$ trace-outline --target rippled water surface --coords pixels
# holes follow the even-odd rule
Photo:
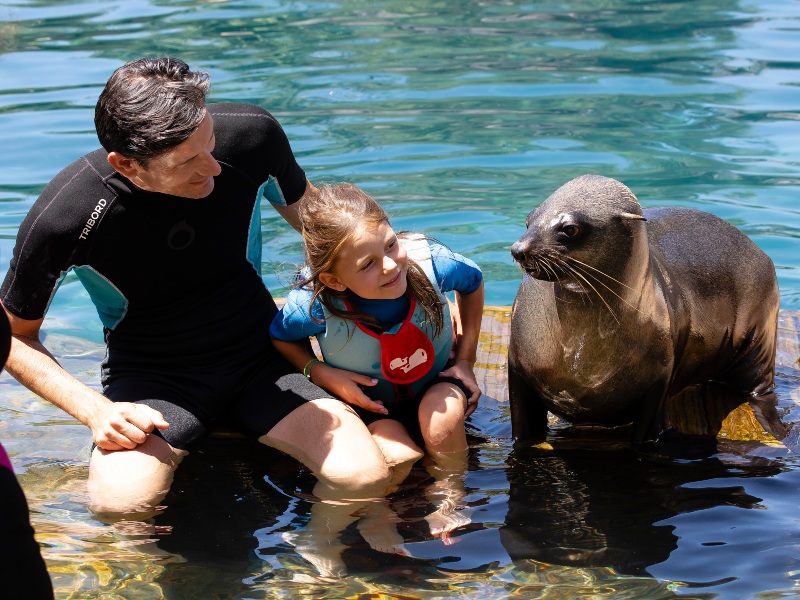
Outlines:
[[[800,310],[800,2],[706,0],[581,2],[439,1],[121,0],[117,1],[2,0],[0,6],[0,271],[5,273],[19,222],[41,189],[60,168],[94,147],[93,106],[109,74],[125,60],[146,55],[175,55],[212,74],[212,99],[255,102],[278,116],[312,182],[350,180],[388,206],[396,228],[424,230],[479,263],[487,278],[487,305],[510,306],[521,275],[510,259],[509,245],[523,233],[526,214],[563,183],[584,172],[613,176],[630,186],[644,206],[679,205],[707,210],[739,226],[773,258],[784,311]],[[354,525],[340,539],[349,575],[335,583],[321,584],[297,545],[313,507],[310,477],[290,461],[232,436],[214,436],[182,465],[164,512],[144,525],[114,526],[98,521],[85,508],[85,484],[89,447],[88,430],[3,377],[0,381],[0,434],[29,497],[37,533],[59,597],[190,598],[383,597],[722,598],[800,596],[800,527],[796,519],[800,470],[796,454],[768,444],[728,440],[716,447],[636,449],[618,439],[587,439],[563,429],[553,433],[550,449],[513,447],[504,397],[488,397],[471,422],[472,448],[463,507],[472,520],[447,546],[427,533],[427,474],[421,466],[389,501],[409,556],[377,552]],[[67,277],[44,324],[59,357],[84,380],[97,386],[102,331],[94,310],[76,279]],[[299,238],[275,213],[264,210],[264,278],[278,297],[302,253]],[[797,354],[788,353],[779,370],[779,390],[786,407],[798,400]]]

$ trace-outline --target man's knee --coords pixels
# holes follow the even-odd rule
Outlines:
[[[142,444],[134,450],[107,451],[96,447],[92,452],[88,481],[89,509],[96,514],[103,515],[137,514],[144,515],[151,513],[161,503],[168,492],[173,480],[175,469],[188,452],[173,448],[162,439],[152,435]]]
[[[263,443],[287,453],[299,460],[313,471],[328,492],[325,497],[340,497],[361,498],[381,495],[391,480],[391,470],[384,457],[364,423],[347,404],[331,398],[323,398],[304,404],[285,417],[270,432],[258,439]]]

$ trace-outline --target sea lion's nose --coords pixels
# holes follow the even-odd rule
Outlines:
[[[526,256],[526,252],[528,248],[528,244],[523,240],[519,240],[512,245],[510,250],[511,254],[515,261],[519,262],[523,262]]]

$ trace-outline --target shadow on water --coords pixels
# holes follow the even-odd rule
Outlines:
[[[667,560],[679,544],[674,527],[662,523],[676,515],[722,506],[750,509],[759,507],[761,499],[750,495],[738,480],[742,477],[770,477],[782,472],[781,462],[769,459],[746,459],[746,466],[739,463],[730,464],[720,458],[715,445],[702,443],[638,450],[623,441],[615,442],[605,437],[600,440],[566,434],[553,441],[553,449],[527,448],[515,449],[510,457],[508,513],[500,537],[513,560],[532,560],[563,565],[609,567],[621,574],[649,575],[648,568]],[[738,442],[730,445],[733,452],[743,457],[756,443]],[[701,485],[710,481],[726,481],[724,485]]]

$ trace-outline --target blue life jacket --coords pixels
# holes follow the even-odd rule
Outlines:
[[[444,322],[442,330],[438,336],[434,337],[435,328],[428,320],[424,310],[412,299],[409,314],[405,320],[385,332],[377,333],[353,321],[332,315],[323,304],[326,330],[316,336],[325,361],[332,366],[378,379],[377,386],[363,388],[366,395],[388,405],[398,400],[401,385],[408,385],[408,392],[412,396],[446,367],[452,345],[452,322],[446,296],[441,292],[433,271],[430,246],[423,236],[416,234],[400,239],[410,259],[420,266],[434,286],[442,303]],[[413,342],[413,346],[393,354],[387,349],[392,345],[386,336],[398,335],[401,329],[409,329],[407,322],[420,329],[428,341],[427,346]],[[415,370],[426,371],[421,377],[415,378]],[[339,308],[346,310],[347,306],[343,303]],[[382,349],[381,338],[384,342]]]

